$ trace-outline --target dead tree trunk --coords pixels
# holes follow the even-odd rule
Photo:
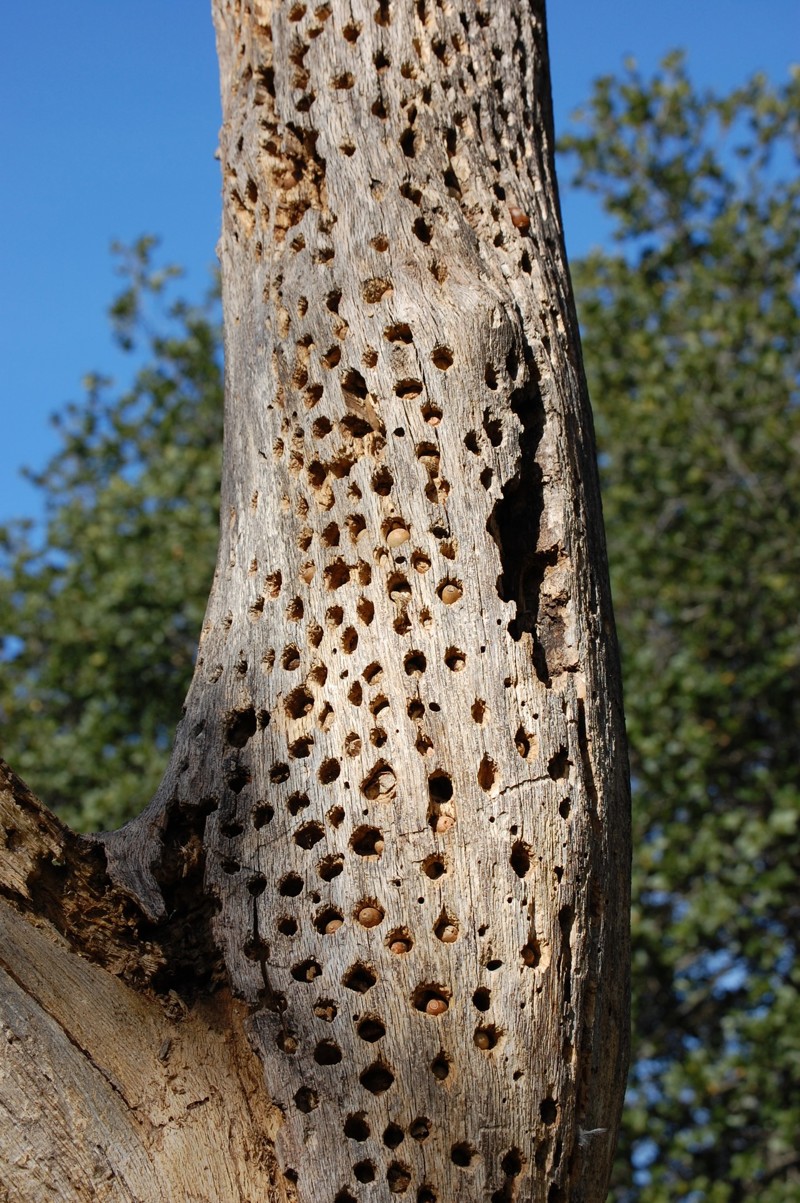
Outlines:
[[[126,892],[137,937],[159,945],[147,987],[209,997],[223,974],[242,1006],[275,1112],[263,1100],[262,1140],[274,1139],[278,1163],[259,1159],[273,1197],[316,1203],[389,1200],[601,1201],[605,1196],[626,1073],[628,857],[626,757],[591,425],[557,209],[543,1],[451,4],[215,0],[224,110],[222,263],[226,336],[226,430],[220,554],[195,674],[168,775],[144,817],[103,842],[115,888]],[[218,1197],[250,1199],[244,1185]]]

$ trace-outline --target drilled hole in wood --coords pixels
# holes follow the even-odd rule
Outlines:
[[[319,912],[313,921],[315,929],[321,934],[326,935],[331,935],[340,929],[343,923],[343,914],[336,907],[328,906]]]
[[[534,744],[534,738],[526,732],[521,724],[517,730],[514,737],[515,748],[521,757],[526,760],[531,759],[535,753]]]
[[[449,774],[442,770],[438,770],[429,776],[428,781],[429,796],[432,801],[443,803],[451,800],[454,792],[452,780]]]
[[[341,359],[341,349],[338,345],[334,344],[322,355],[321,362],[329,371],[337,366]]]
[[[356,1180],[364,1184],[372,1183],[376,1177],[376,1171],[374,1163],[368,1160],[363,1160],[353,1165],[353,1172]]]
[[[416,1203],[438,1203],[438,1197],[434,1189],[428,1184],[424,1184],[417,1190]]]
[[[437,1080],[442,1081],[447,1079],[451,1070],[451,1062],[445,1051],[441,1051],[431,1063],[431,1071],[433,1075]]]
[[[403,661],[406,674],[415,677],[420,677],[425,671],[427,667],[427,661],[423,652],[417,649],[415,649],[406,654]]]
[[[384,526],[383,533],[388,547],[393,549],[401,546],[409,540],[410,536],[408,529],[404,522],[400,519],[390,519]]]
[[[477,1010],[481,1012],[485,1012],[489,1010],[491,999],[490,991],[486,988],[482,987],[476,990],[472,997],[472,1001]]]
[[[345,754],[349,757],[355,757],[360,753],[362,746],[362,741],[360,736],[355,732],[351,732],[345,737],[344,746]]]
[[[362,793],[368,800],[378,802],[393,802],[396,796],[396,775],[390,765],[382,760],[377,762],[367,775],[362,781],[360,787]]]
[[[326,589],[333,591],[338,589],[348,583],[350,579],[350,569],[346,562],[339,556],[332,564],[325,568],[323,575]]]
[[[466,667],[466,655],[462,650],[452,647],[446,650],[444,658],[445,665],[453,672],[460,672]]]
[[[431,442],[421,442],[416,445],[415,453],[418,460],[430,475],[434,476],[438,473],[440,464],[440,454],[438,446]]]
[[[358,1203],[354,1195],[346,1188],[342,1188],[336,1195],[334,1198],[333,1203]]]
[[[298,686],[287,695],[284,701],[284,708],[287,716],[293,719],[299,719],[310,713],[314,705],[314,699],[310,692],[303,686]]]
[[[291,872],[280,879],[278,886],[278,892],[281,896],[288,897],[293,897],[297,896],[302,892],[303,886],[303,880],[297,873]]]
[[[306,409],[312,409],[317,405],[323,394],[324,390],[323,385],[316,383],[309,386],[303,394],[303,404]],[[336,366],[333,363],[329,366]]]
[[[340,854],[331,854],[320,861],[317,867],[318,876],[327,882],[331,881],[342,873],[344,861]]]
[[[383,466],[373,474],[371,481],[371,486],[373,491],[380,496],[388,496],[394,482],[392,475],[387,467]]]
[[[374,604],[368,599],[362,596],[359,600],[356,607],[356,612],[359,620],[363,625],[368,626],[372,623],[374,616]]]
[[[378,1061],[371,1065],[360,1074],[359,1081],[369,1092],[376,1096],[386,1092],[394,1082],[394,1074],[386,1063]]]
[[[362,361],[364,365],[370,368],[374,368],[378,362],[378,354],[373,348],[368,346],[365,349],[362,354]]]
[[[363,439],[373,431],[373,427],[369,421],[362,417],[356,414],[349,414],[340,420],[339,425],[341,432],[346,436],[353,439]],[[364,529],[365,525],[364,520],[360,518],[358,532]],[[351,538],[355,541],[357,534],[354,536],[352,529],[351,531]]]
[[[407,344],[413,343],[413,336],[410,326],[404,323],[397,323],[387,326],[384,330],[384,336],[388,342],[401,342]]]
[[[404,1133],[401,1127],[395,1123],[389,1123],[383,1133],[382,1140],[384,1145],[391,1150],[398,1148],[404,1139]]]
[[[418,217],[413,224],[413,231],[418,240],[425,245],[431,244],[432,236],[432,227],[424,218]]]
[[[383,1037],[386,1032],[385,1024],[376,1016],[365,1016],[358,1021],[356,1025],[356,1030],[359,1037],[366,1042],[370,1043],[374,1043]]]
[[[313,820],[301,826],[294,834],[294,842],[300,847],[306,850],[313,848],[324,837],[324,830],[322,824]]]
[[[357,855],[364,857],[380,857],[384,849],[384,839],[383,834],[378,828],[370,826],[359,826],[353,833],[350,840],[350,846]]]
[[[339,761],[335,758],[328,758],[322,762],[318,772],[318,778],[321,784],[330,784],[337,780],[341,772],[341,766]]]
[[[539,941],[532,935],[520,950],[520,955],[524,964],[528,967],[535,968],[539,965],[541,958],[541,950]]]
[[[415,551],[411,558],[412,565],[417,572],[421,574],[427,573],[431,567],[431,561],[428,555],[421,551]]]
[[[415,136],[413,128],[407,127],[400,136],[399,143],[405,157],[410,158],[415,158]]]
[[[349,626],[342,633],[341,645],[343,652],[347,655],[351,655],[356,649],[358,645],[359,639],[357,632],[353,627]]]
[[[388,278],[382,277],[373,277],[362,282],[361,294],[364,301],[371,304],[376,304],[393,291],[393,287],[391,282]]]
[[[548,1097],[540,1102],[540,1116],[543,1123],[550,1125],[556,1122],[558,1111],[558,1105],[552,1097]]]
[[[291,975],[297,982],[309,983],[313,981],[322,974],[322,967],[320,963],[313,958],[309,958],[291,967]]]
[[[516,840],[512,847],[509,862],[516,875],[523,879],[531,869],[531,851],[527,844],[521,840]]]
[[[407,710],[408,717],[414,720],[420,720],[424,717],[425,707],[423,703],[417,699],[414,699],[408,703]]]
[[[343,985],[356,993],[363,994],[370,990],[375,984],[377,980],[377,975],[371,967],[362,962],[357,962],[344,973],[342,980]]]
[[[474,1165],[478,1159],[478,1153],[476,1149],[467,1142],[460,1142],[453,1145],[451,1149],[451,1159],[454,1164],[461,1168],[468,1168]]]
[[[289,754],[291,759],[304,759],[310,756],[314,741],[312,737],[302,737],[289,743]]]
[[[423,1143],[430,1137],[431,1122],[426,1116],[419,1116],[413,1120],[409,1127],[409,1135],[419,1143]]]
[[[425,983],[416,987],[412,996],[412,1002],[415,1009],[420,1012],[432,1017],[437,1017],[445,1013],[449,1009],[450,991],[439,984]]]
[[[249,707],[231,712],[226,717],[224,727],[224,739],[231,746],[239,748],[244,747],[257,730],[257,719],[254,707]]]
[[[288,671],[293,671],[300,667],[300,654],[298,648],[294,645],[288,645],[283,651],[281,659],[282,667]]]
[[[507,1177],[514,1178],[521,1174],[523,1166],[523,1160],[521,1152],[515,1148],[511,1148],[506,1152],[501,1160],[501,1170]]]
[[[332,1023],[335,1019],[338,1013],[338,1009],[335,1003],[329,999],[321,998],[314,1004],[312,1009],[315,1017],[320,1019],[325,1022]]]
[[[293,1096],[295,1105],[298,1111],[306,1115],[316,1109],[319,1104],[319,1098],[315,1091],[309,1087],[305,1086],[298,1089]]]
[[[366,1119],[365,1112],[361,1111],[348,1116],[344,1125],[344,1134],[350,1139],[359,1143],[365,1142],[370,1137],[370,1129]]]
[[[560,780],[568,777],[571,764],[566,747],[561,747],[557,753],[549,760],[547,768],[548,774],[553,780]]]
[[[454,359],[452,350],[448,346],[441,345],[434,348],[431,357],[434,364],[439,370],[446,371],[452,366]]]
[[[268,824],[273,820],[275,812],[273,806],[267,803],[262,802],[257,804],[254,808],[252,814],[254,829],[259,830]]]
[[[404,1194],[407,1190],[411,1181],[411,1173],[409,1167],[399,1162],[392,1162],[387,1169],[387,1181],[390,1193],[395,1194]]]
[[[290,814],[294,817],[303,809],[307,808],[310,804],[308,796],[304,793],[300,792],[293,792],[287,800],[287,808]]]
[[[363,700],[363,691],[359,682],[356,680],[350,688],[347,696],[351,704],[357,707],[361,705]]]
[[[437,589],[437,593],[444,605],[451,605],[459,601],[463,595],[463,584],[459,581],[446,579],[440,583]]]
[[[498,792],[499,784],[499,778],[498,767],[496,763],[488,754],[484,754],[477,771],[477,780],[482,790],[490,795],[494,795]]]
[[[285,781],[289,781],[289,765],[278,761],[278,764],[273,764],[271,769],[269,769],[269,780],[275,786],[279,786]]]
[[[373,237],[370,241],[370,245],[378,252],[383,253],[389,249],[389,241],[384,234]]]
[[[340,530],[337,523],[331,521],[323,530],[321,534],[321,539],[324,545],[330,548],[339,546],[340,538]]]
[[[360,372],[351,368],[342,376],[341,383],[341,388],[346,400],[359,405],[363,404],[368,395],[368,390],[365,379]]]
[[[564,798],[559,805],[559,813],[563,819],[567,819],[569,818],[571,807],[569,798]]]
[[[411,596],[411,587],[407,578],[401,573],[392,573],[388,579],[387,584],[387,591],[391,599],[396,602],[407,602]]]
[[[421,381],[413,378],[405,378],[397,381],[394,388],[395,395],[401,399],[408,400],[418,397],[422,392],[423,386]]]
[[[329,822],[334,829],[338,828],[344,820],[345,816],[344,808],[336,804],[329,809],[326,816]]]
[[[421,413],[424,421],[431,426],[438,426],[442,419],[442,410],[435,404],[428,402],[421,407]]]
[[[423,859],[422,866],[422,871],[430,880],[437,880],[446,874],[446,867],[444,859],[440,854],[433,854]]]
[[[453,943],[457,940],[459,932],[459,926],[455,917],[443,908],[434,926],[433,930],[436,937],[443,943]]]
[[[277,921],[277,927],[279,932],[283,935],[290,937],[294,936],[298,930],[298,923],[292,916],[280,916]]]
[[[319,1042],[315,1047],[313,1056],[316,1063],[320,1065],[332,1065],[339,1064],[342,1060],[342,1052],[338,1045],[332,1040],[327,1039]]]
[[[361,514],[351,514],[346,518],[345,523],[347,527],[351,542],[356,543],[359,537],[366,529],[366,522]]]
[[[298,1047],[298,1039],[292,1034],[285,1031],[281,1031],[277,1034],[275,1042],[278,1048],[287,1055],[294,1055]]]
[[[370,928],[377,927],[382,921],[384,917],[384,911],[380,904],[373,898],[368,899],[362,899],[356,906],[354,912],[354,917],[359,924],[365,928]]]
[[[492,446],[497,448],[501,445],[503,438],[502,424],[500,420],[492,415],[490,409],[485,409],[483,416],[483,428]]]
[[[413,939],[407,928],[401,927],[393,930],[386,938],[386,944],[390,952],[396,955],[403,955],[409,952],[413,946]]]

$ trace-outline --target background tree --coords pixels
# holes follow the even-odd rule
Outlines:
[[[596,1201],[605,1196],[627,1062],[628,778],[593,443],[555,197],[543,4],[465,9],[282,5],[222,0],[214,6],[222,80],[224,220],[221,253],[227,361],[220,548],[193,681],[164,778],[147,810],[124,829],[83,844],[57,828],[13,777],[5,775],[5,891],[40,921],[53,916],[74,949],[98,957],[137,986],[198,990],[193,1018],[220,1029],[219,981],[231,984],[281,1117],[271,1181],[276,1196],[350,1203],[366,1184],[373,1199],[415,1189],[418,1203],[446,1196]],[[19,939],[11,943],[11,1015],[38,1008],[39,1041],[16,1042],[4,1097],[41,1076],[54,1035],[87,1052],[81,1071],[117,1083],[121,1045],[86,1033],[97,1012],[118,1025],[121,1007],[82,983],[59,1033],[48,1032],[50,980]],[[80,1158],[96,1159],[87,1087],[55,1097],[70,1130],[89,1138],[66,1143],[40,1122],[36,1132],[81,1181]],[[115,1190],[142,1197],[137,1158],[102,1140]],[[116,1084],[131,1113],[120,1121],[132,1145],[144,1094]],[[208,1196],[253,1198],[253,1185],[209,1189],[204,1148],[197,1162]],[[19,1192],[37,1141],[4,1160]],[[165,1156],[163,1139],[144,1139],[135,1151],[151,1167]],[[161,1097],[152,1097],[145,1118],[160,1129]]]
[[[0,709],[6,745],[16,767],[66,820],[84,831],[118,826],[142,809],[161,779],[192,668],[216,550],[222,425],[221,330],[217,288],[199,306],[166,298],[177,271],[153,265],[154,239],[144,239],[120,255],[124,284],[110,311],[115,337],[139,366],[130,389],[115,395],[108,380],[90,376],[85,400],[59,416],[63,448],[34,479],[46,497],[44,538],[27,523],[13,524],[0,531],[0,628],[6,634],[0,666]]]
[[[800,247],[800,77],[776,89],[760,76],[727,97],[695,94],[677,55],[653,79],[643,80],[634,69],[599,82],[579,132],[564,141],[576,161],[576,183],[597,193],[611,218],[618,250],[597,253],[573,267],[583,320],[584,345],[597,421],[613,582],[622,645],[634,790],[634,980],[636,1048],[616,1197],[661,1203],[678,1198],[779,1200],[800,1198],[800,1015],[796,884],[800,870],[800,766],[796,752],[800,701],[800,438],[798,318]]]

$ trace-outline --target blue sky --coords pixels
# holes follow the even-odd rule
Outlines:
[[[188,268],[186,295],[197,295],[206,282],[219,227],[219,176],[214,154],[219,119],[218,85],[209,4],[204,0],[84,0],[68,6],[61,0],[40,0],[6,9],[0,53],[0,125],[6,181],[0,192],[0,228],[4,236],[0,276],[0,339],[2,430],[0,441],[0,519],[40,514],[39,496],[18,474],[22,464],[40,468],[58,444],[47,417],[69,400],[80,400],[82,376],[93,369],[110,374],[126,370],[110,341],[105,311],[116,287],[109,247],[114,239],[130,242],[144,232],[161,236],[165,257]],[[691,75],[699,85],[728,89],[759,69],[779,81],[800,56],[800,6],[796,0],[718,0],[673,0],[669,5],[645,0],[549,0],[549,22],[556,122],[563,129],[571,112],[588,96],[593,78],[617,70],[629,54],[647,71],[671,48],[686,48]],[[562,190],[567,243],[572,254],[581,253],[603,236],[593,205]]]

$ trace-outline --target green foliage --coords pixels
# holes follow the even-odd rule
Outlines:
[[[777,1203],[800,1198],[800,967],[797,956],[800,861],[800,453],[798,269],[800,265],[800,75],[778,90],[759,77],[725,99],[696,95],[676,54],[647,82],[629,65],[623,78],[599,80],[579,131],[564,140],[579,185],[596,192],[613,221],[617,252],[597,252],[573,267],[598,434],[613,585],[622,647],[634,789],[634,1062],[614,1199],[658,1203],[677,1199]]]
[[[166,298],[173,271],[153,268],[153,241],[145,238],[123,256],[124,289],[110,310],[117,341],[140,362],[131,389],[117,396],[106,379],[89,378],[85,402],[70,407],[61,421],[61,449],[34,481],[43,491],[47,506],[44,539],[25,522],[0,530],[0,630],[7,633],[0,652],[0,719],[13,765],[61,816],[82,829],[115,826],[137,812],[153,793],[163,770],[193,662],[216,550],[222,413],[221,342],[216,291],[197,309]]]
[[[800,80],[774,90],[760,77],[726,98],[696,95],[677,55],[650,81],[630,67],[622,78],[599,81],[579,130],[563,141],[580,186],[595,192],[613,220],[616,247],[573,265],[598,430],[612,571],[624,663],[634,782],[634,1063],[613,1196],[617,1203],[800,1201],[800,969],[797,956],[800,862],[800,449],[798,277],[800,254]],[[100,380],[65,420],[63,449],[38,478],[48,500],[48,527],[41,549],[22,528],[5,532],[0,572],[0,623],[13,634],[0,660],[0,704],[14,764],[46,798],[84,826],[116,824],[146,800],[157,784],[188,677],[214,557],[221,409],[219,332],[215,307],[170,306],[153,331],[146,307],[163,295],[169,273],[155,273],[147,241],[127,259],[128,286],[112,311],[118,338],[135,351],[143,337],[148,357],[128,395],[114,397]]]

